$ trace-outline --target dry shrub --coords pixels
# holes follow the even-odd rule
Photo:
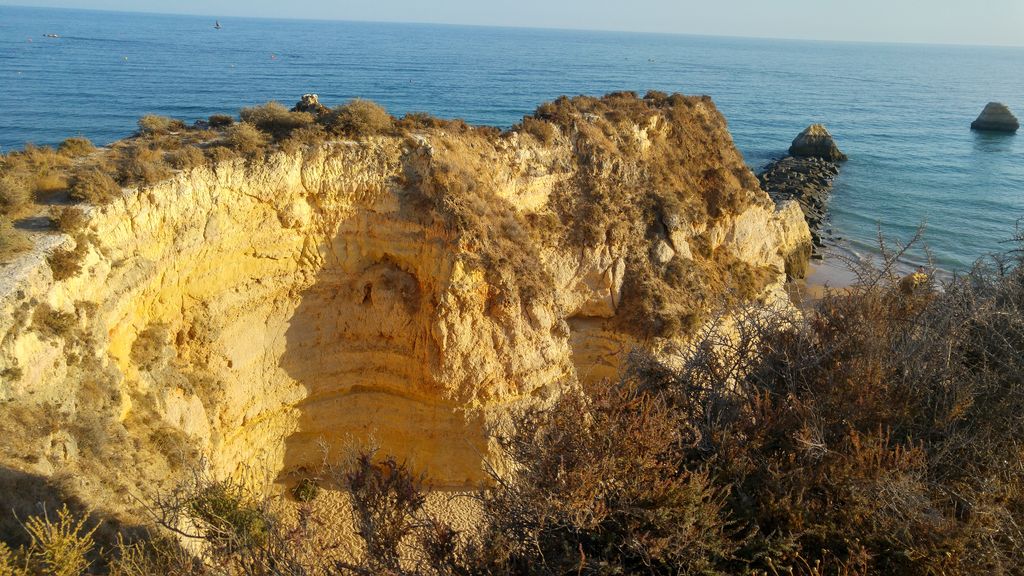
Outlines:
[[[356,138],[377,135],[387,132],[394,126],[394,120],[383,107],[369,100],[355,99],[342,106],[334,108],[324,117],[323,122],[327,130],[333,134]]]
[[[130,352],[130,357],[140,370],[151,370],[160,364],[169,349],[172,336],[167,326],[162,324],[148,326],[138,334],[132,345]]]
[[[489,561],[478,553],[480,547],[466,539],[444,522],[424,512],[423,477],[414,475],[404,463],[399,463],[390,457],[377,461],[371,453],[362,453],[355,460],[351,470],[344,474],[344,483],[351,495],[351,505],[355,518],[357,532],[364,546],[363,554],[357,563],[338,561],[333,567],[338,573],[359,575],[386,574],[397,576],[446,576],[484,574]]]
[[[220,163],[229,161],[238,158],[238,153],[230,148],[223,146],[212,146],[207,148],[204,153],[208,160],[215,166]]]
[[[42,514],[28,518],[23,526],[30,539],[30,544],[13,552],[5,544],[0,544],[0,574],[15,576],[32,576],[36,575],[59,576],[79,576],[85,574],[92,563],[89,556],[95,546],[93,536],[99,526],[87,527],[90,523],[88,516],[76,517],[65,505],[57,513],[53,520],[45,509]]]
[[[161,426],[150,433],[148,439],[151,446],[166,459],[169,469],[176,472],[187,468],[195,463],[198,453],[187,435],[180,430],[169,426]]]
[[[58,147],[58,152],[69,157],[78,157],[87,155],[96,151],[96,148],[88,138],[82,137],[72,137],[64,140]]]
[[[174,534],[200,544],[192,556],[196,565],[206,566],[215,573],[273,576],[284,574],[326,574],[320,565],[323,560],[323,550],[309,562],[304,564],[299,557],[304,551],[305,542],[311,539],[306,525],[288,525],[272,511],[272,500],[260,496],[236,482],[212,480],[196,472],[168,494],[158,497],[152,508],[157,523],[165,533]],[[145,566],[170,562],[176,572],[191,564],[185,555],[158,537],[136,548],[132,555],[136,562]]]
[[[9,215],[14,215],[22,213],[33,202],[33,196],[32,191],[26,179],[11,175],[0,177],[0,214]]]
[[[231,127],[227,131],[226,140],[229,147],[237,153],[248,156],[255,155],[262,152],[265,148],[267,144],[266,137],[263,133],[251,124],[242,122]]]
[[[208,123],[210,128],[219,129],[230,127],[236,122],[233,116],[221,114],[217,114],[209,116]]]
[[[450,134],[463,135],[469,135],[474,134],[489,140],[494,140],[501,136],[502,132],[499,128],[488,126],[471,126],[461,119],[446,119],[436,117],[424,112],[412,112],[406,114],[403,118],[396,120],[392,117],[390,127],[401,133],[424,130],[440,130]]]
[[[141,134],[148,135],[159,135],[186,129],[185,123],[179,120],[157,115],[146,115],[139,119],[137,123]]]
[[[106,173],[94,168],[88,168],[75,173],[71,181],[69,196],[72,200],[98,205],[106,204],[118,198],[122,193],[121,188],[116,181]]]
[[[32,244],[24,232],[15,228],[8,219],[0,217],[0,261],[7,262],[17,255],[29,249]]]
[[[724,510],[739,532],[747,535],[732,566],[770,572],[810,574],[815,565],[824,574],[938,574],[1011,573],[1024,557],[1018,518],[1024,501],[1019,444],[1024,434],[1024,391],[1019,384],[1024,373],[1024,272],[1019,268],[979,269],[936,292],[930,285],[901,291],[898,275],[892,273],[895,256],[888,254],[881,270],[862,270],[861,283],[845,292],[827,295],[805,321],[751,309],[740,313],[728,340],[711,326],[680,355],[689,360],[677,370],[649,361],[639,364],[633,375],[645,388],[668,395],[685,416],[679,423],[688,468],[707,470],[718,485],[730,488]]]
[[[58,230],[67,234],[75,234],[82,230],[88,222],[88,218],[84,210],[78,207],[70,206],[66,206],[53,209],[51,218]]]
[[[21,213],[29,209],[37,194],[46,195],[65,190],[67,186],[67,170],[70,163],[70,159],[48,147],[38,147],[28,144],[21,152],[13,152],[0,157],[0,212],[8,215]]]
[[[603,382],[595,385],[588,396],[574,391],[563,396],[550,410],[529,413],[515,421],[513,434],[498,438],[506,454],[521,464],[510,477],[498,478],[499,486],[484,499],[488,527],[482,537],[492,546],[487,555],[501,564],[505,573],[561,574],[578,573],[638,574],[687,574],[712,572],[731,556],[737,544],[728,537],[727,518],[721,511],[726,493],[704,470],[681,467],[679,416],[667,395],[648,392],[640,382],[627,381],[620,383]]]
[[[188,170],[192,168],[206,164],[206,158],[202,150],[195,146],[190,145],[171,152],[167,154],[167,162],[174,168],[180,170]]]
[[[370,454],[362,454],[358,459],[355,468],[347,477],[348,487],[352,495],[352,505],[356,515],[356,529],[366,546],[366,568],[376,573],[397,573],[400,569],[400,545],[415,529],[414,514],[421,509],[425,501],[422,491],[422,478],[413,477],[404,465],[390,458],[375,464]]]
[[[289,136],[280,142],[281,149],[287,153],[291,154],[307,146],[314,146],[322,143],[329,137],[323,127],[318,124],[314,124],[306,127],[299,128],[291,132]]]
[[[34,309],[32,320],[34,329],[46,338],[62,338],[66,337],[72,333],[78,321],[73,313],[60,311],[54,309],[46,303],[41,303]]]
[[[50,147],[39,147],[28,143],[22,151],[8,154],[4,159],[4,171],[8,173],[20,172],[34,174],[55,172],[70,165],[72,161],[64,155],[56,152]]]
[[[546,121],[528,116],[523,119],[521,126],[521,130],[531,135],[544,145],[548,145],[552,143],[557,135],[557,131],[554,125]]]
[[[136,144],[125,149],[118,165],[118,181],[126,186],[145,186],[154,184],[170,177],[171,171],[164,161],[164,152],[160,149],[153,149],[140,144]]]
[[[171,576],[193,576],[205,573],[201,561],[183,547],[178,540],[165,534],[150,534],[144,539],[137,541],[130,541],[122,537],[107,559],[110,576],[150,576],[154,575]]]
[[[240,115],[243,122],[249,124],[270,135],[276,140],[285,138],[295,130],[312,125],[314,121],[312,114],[305,112],[293,112],[278,102],[272,101],[263,105],[242,109]]]
[[[43,197],[67,190],[69,186],[69,181],[65,174],[61,173],[44,173],[36,176],[33,185],[34,191],[37,198]]]
[[[59,281],[65,280],[75,276],[81,272],[84,258],[87,253],[87,243],[83,237],[80,236],[76,238],[76,244],[74,248],[59,248],[53,251],[47,258],[47,262],[52,272],[54,280]]]

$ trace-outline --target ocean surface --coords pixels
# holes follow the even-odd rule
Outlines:
[[[131,134],[140,115],[154,113],[193,120],[273,99],[291,105],[305,92],[316,92],[328,106],[356,97],[374,99],[396,115],[416,110],[505,128],[555,96],[647,89],[710,95],[727,118],[736,144],[754,170],[784,153],[792,139],[809,123],[825,122],[848,156],[832,198],[832,229],[847,250],[867,255],[876,249],[878,229],[891,240],[909,239],[922,223],[935,264],[947,270],[963,270],[981,255],[1007,249],[1018,218],[1024,217],[1024,136],[971,133],[968,126],[989,100],[1003,101],[1024,118],[1024,48],[967,47],[813,42],[600,32],[427,25],[220,18],[223,28],[215,31],[213,18],[0,7],[0,150],[17,149],[26,143],[53,144],[70,135],[84,135],[102,144]]]

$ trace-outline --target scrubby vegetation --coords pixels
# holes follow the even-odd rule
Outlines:
[[[252,125],[247,123],[241,123],[233,126],[227,129],[226,138],[228,146],[233,150],[244,155],[250,155],[262,151],[266,145],[267,139],[266,135]]]
[[[165,134],[174,131],[184,130],[186,127],[183,121],[162,116],[156,115],[146,115],[139,119],[138,124],[141,133],[150,135],[161,134]]]
[[[95,147],[89,139],[82,137],[72,137],[64,140],[58,147],[58,152],[70,157],[78,157],[87,155],[96,151]]]
[[[276,139],[284,139],[294,130],[312,125],[314,121],[313,115],[305,112],[296,112],[290,111],[280,103],[271,101],[263,105],[249,108],[243,108],[240,115],[243,122],[254,127]]]
[[[0,215],[0,262],[5,262],[29,247],[31,243],[21,231],[14,228],[10,221],[6,218]]]
[[[379,105],[368,100],[356,99],[344,105],[331,110],[324,120],[325,128],[332,133],[352,137],[363,137],[379,134],[387,131],[393,126],[393,118]]]
[[[79,170],[73,175],[68,193],[70,199],[81,202],[85,202],[98,205],[108,203],[117,197],[121,192],[121,188],[113,178],[101,170],[94,168]]]
[[[460,533],[425,511],[422,479],[394,460],[360,456],[334,480],[351,494],[351,511],[363,546],[354,558],[341,559],[309,502],[317,497],[311,480],[298,484],[299,518],[287,520],[263,500],[233,484],[196,478],[154,505],[160,528],[145,539],[107,551],[96,559],[117,574],[385,574],[417,576],[495,574],[753,574],[846,575],[889,574],[1016,574],[1024,561],[1024,252],[1015,252],[940,286],[931,281],[909,289],[892,268],[897,255],[889,254],[881,269],[863,268],[859,285],[827,295],[802,317],[754,308],[740,311],[731,331],[710,324],[670,364],[636,355],[622,378],[567,392],[551,406],[521,414],[507,432],[495,431],[502,452],[518,464],[507,473],[493,472],[494,486],[476,496],[483,512],[475,533]],[[10,571],[64,557],[68,574],[83,574],[82,553],[91,549],[87,525],[63,515],[58,521],[33,520],[31,546],[4,552]],[[60,534],[61,548],[50,551],[42,533]],[[202,543],[185,551],[171,536]]]

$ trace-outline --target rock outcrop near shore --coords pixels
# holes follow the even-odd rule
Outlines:
[[[971,125],[971,129],[978,131],[1015,132],[1018,130],[1020,125],[1018,120],[1005,104],[994,102],[989,102],[985,107],[979,116]]]
[[[789,151],[791,155],[772,162],[765,166],[758,175],[760,186],[777,202],[795,201],[799,203],[811,233],[814,249],[812,257],[821,258],[820,250],[824,245],[825,225],[828,219],[828,201],[835,179],[839,173],[839,161],[847,161],[847,156],[840,151],[832,136],[824,126],[816,124],[804,130],[794,141]]]
[[[829,131],[822,124],[813,124],[800,133],[794,140],[789,149],[790,156],[805,158],[818,158],[833,162],[839,162],[847,160],[847,156],[839,149]]]
[[[835,179],[839,173],[839,166],[835,163],[817,158],[797,158],[789,156],[767,165],[758,176],[762,186],[776,201],[782,202],[793,200],[798,202],[808,224],[816,254],[818,249],[824,247],[823,230],[828,218],[828,201]]]
[[[798,275],[810,251],[811,237],[796,202],[774,205],[736,151],[722,116],[708,98],[617,95],[599,98],[560,99],[507,133],[440,122],[401,133],[365,137],[196,167],[91,210],[79,242],[84,256],[81,272],[57,281],[47,266],[42,246],[2,271],[0,289],[0,465],[45,477],[76,477],[74,492],[86,503],[115,502],[114,493],[150,494],[202,454],[211,474],[282,481],[308,473],[354,444],[375,445],[427,473],[436,488],[470,488],[486,481],[484,460],[495,455],[486,431],[512,410],[548,401],[567,387],[615,374],[632,347],[657,351],[692,334],[717,306],[750,302],[785,306],[786,270]]]

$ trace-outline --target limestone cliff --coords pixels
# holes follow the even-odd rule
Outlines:
[[[123,488],[142,491],[203,454],[214,473],[268,475],[274,480],[316,465],[350,444],[371,441],[388,453],[410,459],[442,488],[476,486],[485,476],[481,461],[489,454],[485,426],[519,404],[545,401],[567,385],[613,374],[631,346],[657,347],[691,333],[715,307],[743,300],[780,300],[788,260],[808,258],[809,231],[795,202],[776,209],[735,150],[721,115],[707,98],[616,96],[559,100],[509,132],[447,126],[318,146],[190,170],[90,211],[82,273],[55,282],[42,254],[68,237],[52,237],[2,272],[0,282],[0,414],[6,441],[0,451],[3,466],[48,476],[74,478],[73,489],[96,501]]]

